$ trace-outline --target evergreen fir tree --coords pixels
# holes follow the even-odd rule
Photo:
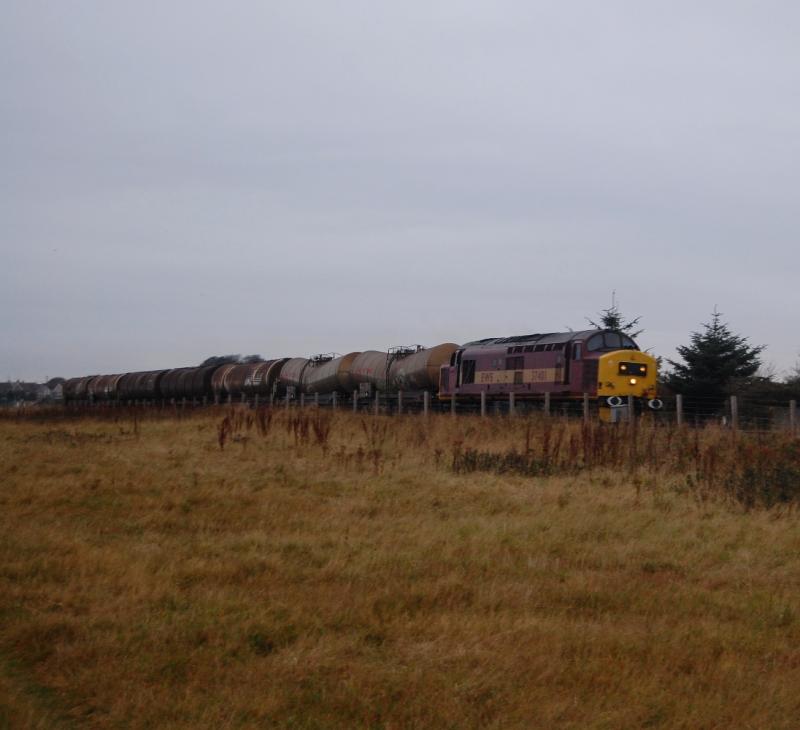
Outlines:
[[[615,292],[612,293],[612,303],[611,307],[600,311],[599,323],[587,317],[587,321],[595,328],[600,329],[606,329],[622,333],[634,339],[640,335],[644,330],[642,329],[635,330],[642,316],[639,316],[626,322],[624,317],[618,306],[616,300]]]
[[[691,333],[691,344],[676,349],[684,362],[668,361],[674,370],[666,375],[666,384],[676,392],[684,395],[686,409],[697,414],[717,412],[722,406],[733,382],[746,383],[754,376],[760,365],[760,354],[765,346],[750,346],[746,338],[732,333],[727,324],[722,321],[722,314],[714,309],[711,322],[703,324],[704,331]]]

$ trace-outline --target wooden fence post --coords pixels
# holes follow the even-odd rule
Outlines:
[[[583,397],[583,418],[585,423],[588,423],[590,418],[590,407],[589,394],[584,392]]]
[[[354,390],[353,393],[353,413],[357,413],[358,407],[358,390]]]
[[[451,397],[451,415],[455,416],[456,414],[456,395],[454,391]]]
[[[790,431],[793,436],[796,434],[797,426],[797,401],[793,399],[789,403],[789,421]]]
[[[679,394],[676,397],[676,422],[678,426],[682,426],[684,418],[683,403],[683,395]]]
[[[627,401],[628,419],[629,423],[634,424],[636,419],[635,416],[635,400],[633,395],[628,395]]]
[[[487,395],[485,390],[482,390],[480,394],[480,413],[482,418],[485,418],[487,414]]]
[[[551,395],[549,391],[544,393],[544,415],[549,416],[551,412]]]
[[[337,393],[334,391],[331,396],[331,402],[332,410],[336,411],[337,407]]]
[[[402,390],[398,390],[397,395],[397,411],[398,415],[402,415],[403,409],[403,395]]]
[[[731,427],[733,431],[737,430],[738,426],[738,401],[737,396],[733,395],[730,398],[731,420]]]
[[[509,393],[509,416],[515,416],[515,394],[513,391]]]
[[[430,393],[427,389],[423,393],[423,414],[426,418],[429,414],[430,400]]]
[[[301,392],[300,397],[300,407],[301,409],[305,407],[305,394]]]
[[[380,397],[380,393],[381,392],[376,389],[375,395],[374,406],[374,413],[376,416],[379,415],[380,403],[379,399]]]

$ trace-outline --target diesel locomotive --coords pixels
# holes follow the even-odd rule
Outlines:
[[[626,403],[629,396],[633,396],[638,404],[657,411],[662,403],[656,396],[657,363],[654,357],[640,350],[633,339],[619,332],[593,329],[575,332],[538,334],[484,339],[468,343],[454,352],[448,366],[441,368],[439,399],[475,400],[485,393],[487,398],[507,398],[511,392],[520,401],[542,399],[547,392],[552,399],[566,401],[584,398],[585,393],[598,401],[601,407],[618,407]]]
[[[605,409],[624,405],[632,395],[639,408],[660,409],[656,391],[656,358],[640,350],[632,338],[615,331],[594,329],[575,332],[535,334],[477,340],[461,346],[448,342],[429,348],[418,346],[393,348],[386,352],[370,350],[339,355],[321,355],[310,358],[283,358],[251,363],[230,363],[213,366],[189,367],[111,375],[97,375],[70,379],[63,385],[64,402],[209,401],[249,399],[293,399],[312,394],[320,403],[335,398],[370,398],[376,393],[403,393],[409,400],[426,392],[438,395],[439,401],[474,402],[481,400],[507,400],[512,392],[520,404],[543,399],[547,393],[551,401],[568,403],[589,396]]]

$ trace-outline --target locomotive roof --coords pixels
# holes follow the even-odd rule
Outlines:
[[[610,330],[594,329],[589,330],[565,332],[561,333],[541,333],[493,338],[487,338],[466,343],[463,347],[478,346],[502,345],[515,344],[513,345],[534,343],[541,344],[547,344],[564,343],[578,339],[585,339],[595,334],[611,331]]]

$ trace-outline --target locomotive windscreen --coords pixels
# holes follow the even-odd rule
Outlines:
[[[638,363],[626,362],[619,363],[618,375],[624,375],[642,377],[647,376],[647,365]]]

